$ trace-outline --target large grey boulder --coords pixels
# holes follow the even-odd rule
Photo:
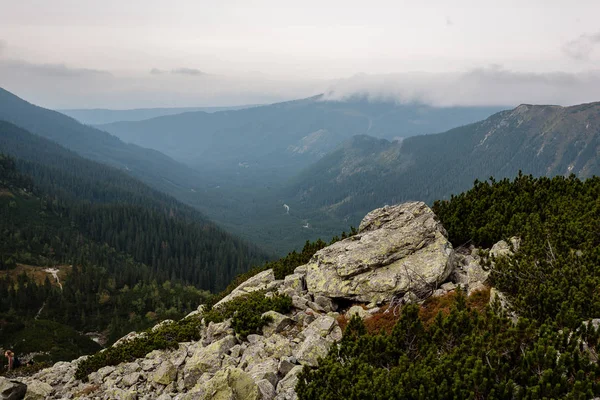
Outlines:
[[[27,391],[24,400],[43,400],[48,398],[54,390],[51,385],[37,380],[33,380],[27,383]]]
[[[454,263],[453,258],[454,252],[445,230],[431,209],[424,202],[412,202],[393,206],[387,206],[370,212],[362,221],[357,235],[338,242],[317,252],[306,266],[306,280],[308,291],[314,295],[322,295],[332,298],[341,298],[367,302],[383,302],[391,299],[394,295],[411,291],[424,291],[432,290],[445,280],[452,271]]]
[[[11,380],[1,377],[0,378],[0,400],[19,400],[23,399],[27,391],[27,385],[20,382]]]

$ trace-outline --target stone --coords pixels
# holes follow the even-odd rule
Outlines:
[[[32,380],[27,382],[27,391],[25,395],[24,400],[42,400],[47,399],[51,395],[54,390],[52,386],[47,383],[36,380]]]
[[[263,319],[265,317],[271,319],[272,321],[263,327],[263,336],[268,337],[275,333],[279,333],[289,326],[294,324],[294,321],[289,317],[274,311],[268,311],[262,314]]]
[[[370,313],[366,310],[361,307],[362,306],[355,305],[357,306],[352,306],[346,313],[346,318],[350,319],[354,316],[356,315],[362,319],[364,319],[369,316],[370,316]]]
[[[288,374],[296,365],[290,361],[289,362],[289,358],[282,358],[279,363],[278,366],[278,373],[282,376],[284,376]]]
[[[126,387],[130,387],[136,384],[139,380],[141,376],[142,375],[138,372],[133,372],[123,376],[121,383]]]
[[[296,308],[302,310],[304,310],[309,306],[307,305],[309,300],[307,298],[294,294],[292,297],[292,305]]]
[[[310,323],[306,329],[302,331],[302,335],[305,337],[313,335],[317,335],[322,337],[326,337],[337,324],[337,321],[333,318],[329,316],[320,316],[316,319]]]
[[[283,283],[283,288],[290,289],[297,293],[301,293],[306,290],[305,274],[295,273],[286,276]]]
[[[455,283],[450,282],[446,282],[440,286],[441,289],[447,292],[455,290],[457,286]]]
[[[176,322],[170,319],[166,319],[152,327],[151,331],[154,332],[155,332],[166,326]]]
[[[130,390],[124,390],[119,388],[113,387],[105,391],[105,393],[108,397],[108,399],[115,400],[137,400],[137,392]]]
[[[207,327],[206,332],[206,336],[203,342],[206,344],[209,344],[220,339],[229,335],[233,335],[234,331],[231,325],[231,320],[227,320],[219,323],[210,322]]]
[[[327,312],[336,311],[337,309],[337,305],[328,297],[320,295],[316,295],[318,296],[315,296],[314,302]]]
[[[258,381],[264,379],[268,380],[273,386],[276,386],[279,380],[278,377],[278,362],[273,358],[268,358],[257,364],[254,364],[249,367],[246,372],[251,376],[254,381]]]
[[[303,367],[301,366],[295,366],[278,384],[276,390],[277,394],[277,398],[285,399],[288,398],[297,398],[291,396],[295,396],[295,388],[298,382],[298,374],[302,371]],[[291,397],[285,397],[289,396]]]
[[[237,368],[227,368],[219,371],[208,381],[196,387],[186,395],[183,396],[182,399],[201,399],[224,400],[260,400],[261,396],[258,386],[247,373]]]
[[[505,294],[495,288],[490,288],[490,297],[489,304],[493,306],[497,303],[499,306],[501,311],[506,313],[506,316],[515,324],[518,320],[518,316],[512,309],[510,302]]]
[[[324,358],[327,354],[332,343],[319,335],[312,335],[307,337],[301,344],[299,348],[294,353],[294,355],[301,364],[313,367],[318,366],[318,358]]]
[[[27,390],[27,385],[17,381],[7,379],[3,377],[0,377],[0,399],[5,400],[19,400],[23,399],[26,394]]]
[[[280,359],[284,357],[290,356],[296,343],[290,342],[289,338],[283,336],[279,334],[274,334],[266,339],[263,343],[263,347],[267,357],[271,357],[275,358]]]
[[[218,307],[238,297],[246,295],[255,291],[261,290],[265,290],[271,282],[275,281],[274,271],[270,269],[261,272],[254,276],[249,279],[241,284],[228,295],[217,303],[216,303],[214,307]]]
[[[124,343],[135,339],[141,337],[145,337],[147,334],[145,332],[139,333],[133,331],[121,338],[116,341],[112,346],[113,347],[117,347]]]
[[[327,339],[328,339],[335,342],[339,341],[342,339],[343,335],[342,328],[341,330],[340,326],[335,326],[327,337]]]
[[[185,365],[183,370],[184,374],[185,384],[187,388],[192,388],[203,373],[215,373],[220,369],[223,355],[230,350],[233,346],[237,344],[237,339],[233,336],[228,336],[205,347],[198,348],[194,354],[189,358]]]
[[[510,244],[503,240],[498,242],[493,245],[490,251],[490,255],[496,258],[509,256],[514,254],[513,250],[518,251],[520,244],[520,238],[516,237],[509,238]]]
[[[162,362],[152,376],[152,380],[157,383],[164,385],[167,385],[176,380],[177,374],[177,368],[169,360],[165,360],[167,361]]]
[[[327,297],[379,303],[390,300],[396,294],[411,291],[429,290],[445,281],[454,267],[454,251],[439,220],[424,202],[413,202],[392,206],[388,206],[372,211],[362,221],[357,235],[337,242],[317,252],[307,265],[306,280],[308,291],[315,295],[322,295]]]
[[[262,400],[273,400],[275,397],[275,388],[271,383],[271,382],[265,379],[255,382],[258,387],[260,394]]]

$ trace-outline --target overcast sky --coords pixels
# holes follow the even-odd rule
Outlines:
[[[600,0],[422,0],[418,1],[384,0],[303,0],[238,0],[0,0],[0,85],[33,102],[52,108],[79,107],[123,108],[157,106],[199,106],[273,102],[326,92],[336,99],[356,92],[405,101],[418,100],[438,104],[517,104],[525,102],[570,104],[600,100],[600,49]]]

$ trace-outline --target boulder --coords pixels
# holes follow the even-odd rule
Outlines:
[[[177,368],[169,360],[165,360],[167,361],[162,362],[152,376],[152,380],[157,383],[164,385],[167,385],[176,380],[177,374]]]
[[[275,396],[275,387],[268,380],[264,379],[259,381],[255,383],[258,387],[261,396],[261,400],[273,400]]]
[[[371,315],[368,311],[357,305],[358,306],[352,306],[346,313],[346,318],[350,319],[354,316],[356,315],[363,319]]]
[[[444,281],[453,269],[454,250],[446,237],[446,232],[432,210],[424,202],[414,202],[391,206],[387,206],[373,211],[366,216],[361,223],[358,234],[333,244],[317,252],[306,266],[306,280],[308,291],[316,296],[321,295],[332,298],[341,298],[367,302],[381,302],[388,301],[395,295],[409,291],[431,290]]]
[[[278,377],[278,361],[272,358],[268,358],[257,364],[251,365],[247,370],[248,374],[252,377],[254,381],[258,381],[264,379],[268,380],[273,386],[276,386],[279,380]]]
[[[293,325],[294,321],[289,317],[279,313],[275,311],[268,311],[264,313],[263,312],[262,317],[266,317],[271,319],[272,321],[263,327],[263,335],[266,337],[273,335],[275,333],[279,333],[289,326]]]
[[[182,399],[201,399],[224,400],[260,400],[261,396],[257,385],[247,373],[237,368],[227,368],[219,371],[208,381],[191,390],[188,394],[182,397]]]
[[[50,384],[36,380],[28,381],[27,387],[27,391],[25,395],[24,400],[43,400],[48,398],[54,390]]]
[[[332,342],[318,335],[310,335],[303,341],[298,349],[294,353],[294,355],[301,364],[313,367],[318,366],[318,359],[323,358],[327,355]]]
[[[227,352],[238,342],[234,336],[228,336],[205,347],[200,347],[187,361],[183,370],[185,378],[185,386],[188,388],[193,387],[202,374],[207,373],[215,373],[220,369],[223,356]]]
[[[122,385],[126,387],[130,387],[134,385],[140,380],[141,374],[138,372],[134,372],[123,376],[122,381],[121,380]]]
[[[274,271],[270,268],[269,270],[263,271],[252,277],[238,286],[233,292],[228,295],[217,303],[214,305],[217,307],[230,301],[238,297],[260,290],[265,290],[269,285],[272,281],[275,281]]]
[[[20,382],[0,377],[0,400],[19,400],[23,399],[27,391],[27,385]]]
[[[278,383],[276,392],[277,392],[276,399],[286,400],[291,399],[296,399],[297,397],[295,392],[295,388],[298,382],[298,374],[302,371],[303,367],[301,366],[296,366]]]

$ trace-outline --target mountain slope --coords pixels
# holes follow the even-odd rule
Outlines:
[[[68,208],[70,218],[91,238],[100,242],[106,242],[117,250],[128,253],[137,261],[150,266],[156,279],[163,280],[173,279],[205,289],[215,290],[225,286],[233,277],[249,268],[252,264],[261,262],[266,258],[258,249],[228,234],[206,219],[197,211],[164,194],[152,189],[124,173],[98,163],[84,159],[52,142],[5,122],[0,121],[0,152],[16,157],[19,169],[32,177],[34,184],[55,202]]]
[[[173,108],[149,108],[120,110],[106,109],[74,109],[56,110],[59,112],[75,119],[85,124],[91,125],[104,124],[125,121],[139,121],[162,116],[179,114],[189,112],[201,111],[210,113],[214,112],[230,110],[236,110],[253,107],[256,105],[244,105],[242,106],[216,107],[195,107]]]
[[[437,198],[445,198],[469,187],[475,179],[514,177],[520,171],[537,176],[567,175],[573,173],[582,178],[600,174],[600,102],[569,107],[522,105],[512,110],[498,113],[483,121],[450,130],[440,134],[419,136],[391,142],[365,136],[355,137],[299,175],[287,188],[287,195],[293,198],[290,205],[307,209],[318,209],[329,215],[354,221],[367,210],[383,204],[411,200],[423,200],[430,202]]]
[[[5,90],[0,87],[0,120],[5,120],[36,134],[49,139],[75,152],[84,157],[101,162],[125,171],[158,189],[172,192],[184,188],[189,191],[190,186],[198,183],[200,179],[197,173],[154,150],[145,149],[135,145],[123,143],[120,139],[100,130],[81,124],[73,119],[57,112],[33,105]]]
[[[356,134],[367,134],[386,138],[405,137],[420,134],[437,132],[484,118],[499,110],[498,108],[476,107],[435,108],[417,104],[398,105],[394,103],[372,102],[358,98],[343,102],[323,100],[322,95],[311,98],[235,111],[226,111],[209,114],[198,112],[162,117],[140,122],[123,122],[99,126],[126,141],[158,150],[190,165],[238,174],[249,177],[277,168],[279,177],[287,177],[320,158],[344,140]]]

